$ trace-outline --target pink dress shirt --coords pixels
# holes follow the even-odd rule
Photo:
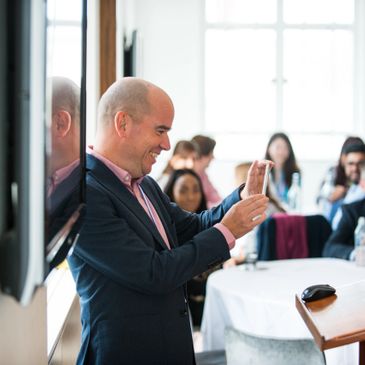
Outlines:
[[[205,171],[198,173],[202,183],[203,189],[207,203],[208,208],[210,208],[219,204],[222,200],[222,199],[219,194],[210,181]]]
[[[77,159],[70,164],[60,169],[56,170],[53,174],[49,179],[49,182],[47,190],[47,197],[51,197],[49,196],[54,192],[58,185],[68,177],[79,164],[80,163],[79,159]]]

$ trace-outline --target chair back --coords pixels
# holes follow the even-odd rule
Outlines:
[[[258,260],[271,260],[293,258],[316,257],[321,257],[324,245],[332,231],[330,224],[322,215],[314,215],[296,216],[285,214],[276,215],[274,214],[263,222],[259,227],[257,233],[257,244]]]
[[[324,354],[319,349],[312,339],[295,339],[273,338],[258,336],[238,330],[228,326],[225,331],[225,342],[227,365],[295,365],[325,365],[326,363]]]
[[[199,352],[195,354],[196,365],[226,365],[226,358],[225,351],[223,350],[212,350],[214,351],[209,351]]]

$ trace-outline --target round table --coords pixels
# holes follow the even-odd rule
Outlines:
[[[343,260],[327,258],[313,258],[257,262],[257,270],[248,270],[244,265],[224,270],[217,271],[209,276],[207,284],[207,292],[201,329],[203,337],[203,346],[204,350],[224,349],[224,330],[227,325],[255,334],[273,337],[296,338],[313,338],[295,307],[295,294],[300,293],[309,285],[324,283],[337,287],[365,279],[365,268],[356,266],[353,262]],[[358,343],[326,351],[327,365],[357,364],[358,354]]]

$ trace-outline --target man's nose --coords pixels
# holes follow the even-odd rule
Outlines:
[[[166,150],[170,150],[171,147],[169,137],[167,133],[166,132],[163,136],[163,137],[162,141],[160,145],[162,149],[168,151]]]

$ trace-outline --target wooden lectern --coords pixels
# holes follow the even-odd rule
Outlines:
[[[359,365],[365,365],[365,280],[337,288],[335,294],[320,300],[306,303],[301,300],[298,294],[296,296],[296,307],[313,336],[316,343],[322,351],[359,341]]]

